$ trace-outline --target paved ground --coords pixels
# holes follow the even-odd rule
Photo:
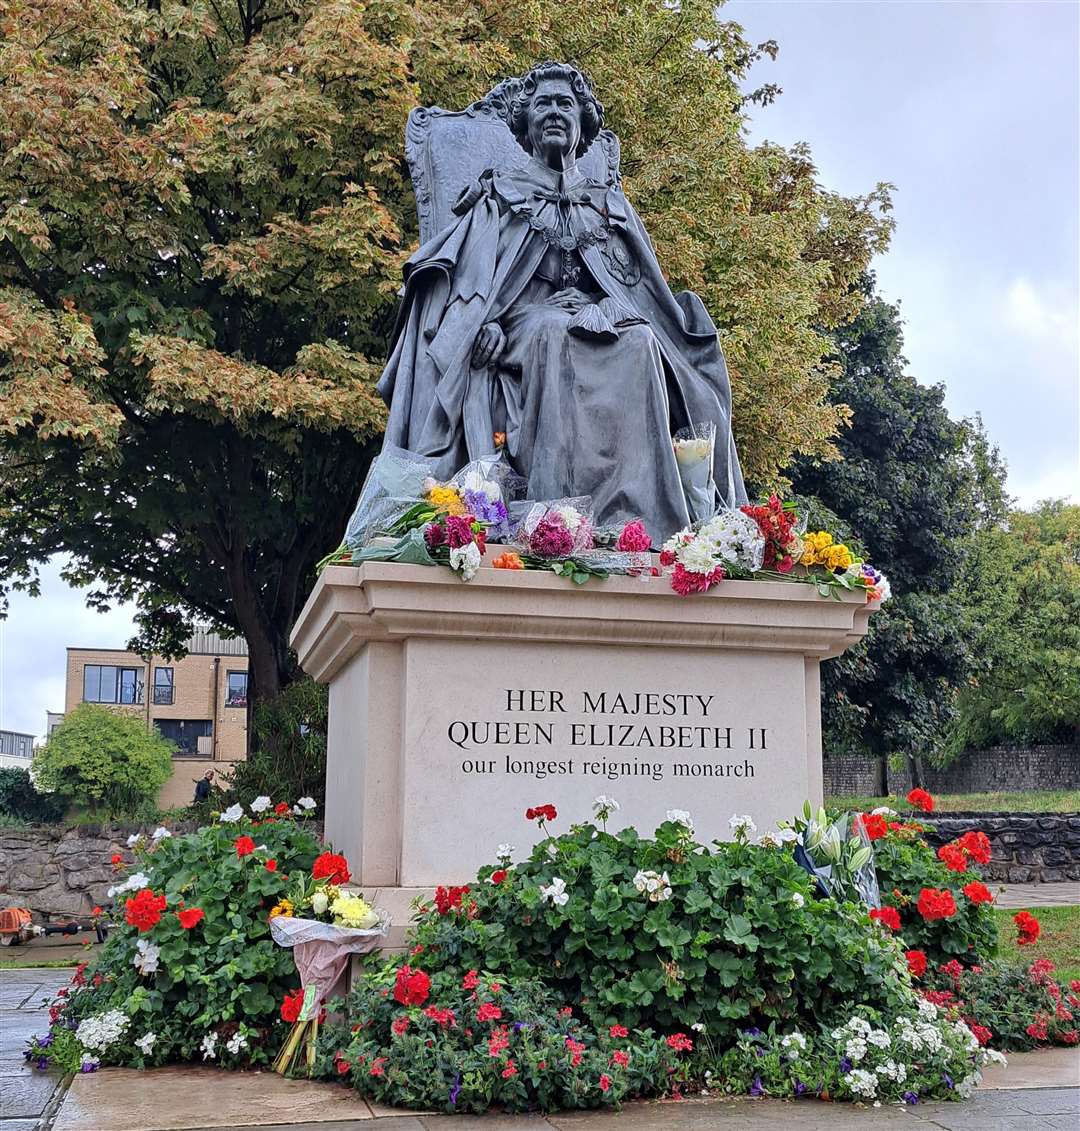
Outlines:
[[[983,1088],[968,1102],[868,1108],[806,1100],[794,1103],[769,1100],[697,1098],[680,1102],[634,1103],[617,1112],[574,1112],[561,1115],[458,1117],[408,1113],[365,1102],[346,1089],[328,1084],[284,1080],[272,1073],[230,1073],[202,1067],[179,1067],[143,1072],[118,1068],[76,1077],[66,1094],[57,1091],[57,1077],[26,1068],[21,1053],[26,1037],[45,1029],[43,1001],[71,976],[67,970],[2,970],[0,974],[0,1131],[243,1131],[454,1131],[465,1126],[475,1131],[755,1131],[829,1131],[851,1127],[909,1128],[913,1131],[1075,1131],[1080,1124],[1080,1049],[1059,1049],[1013,1056],[1008,1070],[987,1074]]]
[[[1008,909],[1030,908],[1064,906],[1080,904],[1080,882],[1073,881],[1062,883],[999,885],[993,887],[996,897],[996,906]]]

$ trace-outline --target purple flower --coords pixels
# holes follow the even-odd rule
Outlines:
[[[574,551],[575,539],[558,514],[550,514],[541,519],[529,538],[530,550],[542,558],[565,558]]]
[[[808,1091],[807,1086],[797,1078],[794,1079],[794,1096],[800,1096],[804,1094]]]
[[[80,1067],[80,1072],[85,1074],[95,1072],[100,1067],[100,1061],[89,1059],[83,1061]]]
[[[23,1053],[24,1059],[28,1061],[32,1060],[36,1054],[32,1048],[27,1048]]]
[[[493,535],[502,532],[508,519],[508,513],[505,505],[501,499],[491,500],[481,491],[467,490],[462,493],[463,502],[475,518],[486,523],[491,529]]]
[[[455,1105],[460,1094],[461,1088],[461,1076],[459,1072],[455,1077],[454,1083],[449,1093],[449,1102],[451,1106]]]
[[[49,1058],[45,1056],[39,1056],[36,1065],[37,1068],[43,1070],[47,1068],[49,1063]]]
[[[764,1095],[765,1091],[763,1087],[760,1075],[756,1075],[749,1090],[750,1095],[757,1097]]]
[[[946,1072],[942,1072],[942,1077],[944,1081],[949,1089],[954,1089],[954,1082],[950,1075]]]
[[[744,1035],[748,1037],[755,1037],[759,1036],[763,1033],[758,1027],[752,1027],[743,1031]]]
[[[47,1048],[54,1042],[54,1037],[51,1031],[41,1037],[35,1038],[37,1045],[42,1048]]]
[[[852,1061],[846,1056],[840,1059],[839,1067],[842,1074],[846,1074],[850,1072],[853,1066]]]
[[[516,1033],[520,1032],[523,1029],[528,1028],[527,1023],[520,1021],[518,1021],[513,1023],[513,1031]]]
[[[903,1092],[902,1100],[907,1104],[912,1105],[918,1104],[919,1100],[918,1094],[912,1091]]]

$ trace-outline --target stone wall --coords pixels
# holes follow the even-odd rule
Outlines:
[[[918,820],[924,825],[928,841],[935,847],[955,839],[970,830],[982,830],[989,837],[992,849],[991,863],[980,868],[986,880],[1014,883],[1063,882],[1080,880],[1080,813],[977,813],[967,812],[934,816],[920,814]]]
[[[942,770],[925,767],[926,787],[933,793],[1010,792],[1030,790],[1080,789],[1080,747],[1062,745],[1021,748],[1002,747],[970,752],[959,762]],[[826,796],[869,795],[873,793],[875,765],[873,759],[857,757],[826,757],[824,761],[824,791]],[[912,787],[907,769],[895,770],[890,767],[888,777],[889,794],[905,794]]]

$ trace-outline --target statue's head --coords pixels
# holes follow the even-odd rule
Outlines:
[[[580,157],[586,152],[603,127],[603,107],[594,94],[587,78],[578,70],[568,65],[552,62],[545,62],[535,67],[524,76],[521,87],[511,104],[508,123],[519,144],[530,154],[538,153],[546,147],[557,147]]]

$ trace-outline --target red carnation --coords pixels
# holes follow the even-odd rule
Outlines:
[[[874,909],[870,911],[870,918],[879,922],[886,927],[894,931],[899,930],[901,926],[899,914],[896,908],[886,906],[879,909]]]
[[[909,971],[913,978],[921,977],[925,972],[928,964],[925,952],[918,950],[908,950],[905,953]]]
[[[988,888],[982,882],[974,881],[964,886],[962,890],[966,898],[974,904],[987,903],[993,902],[994,897]]]
[[[304,992],[301,988],[286,995],[280,1007],[280,1016],[284,1022],[291,1024],[298,1020],[303,1006],[304,998]]]
[[[930,921],[951,918],[956,914],[956,905],[951,891],[925,888],[920,893],[917,903],[918,910],[925,920]]]
[[[942,846],[938,849],[937,856],[946,866],[949,870],[957,872],[965,872],[967,868],[966,854],[963,849],[953,842]]]
[[[989,863],[991,858],[991,844],[988,836],[984,832],[973,830],[963,834],[957,842],[976,864],[984,865]]]
[[[617,550],[627,552],[646,552],[651,549],[652,540],[641,520],[634,520],[624,525],[619,535],[616,545]]]
[[[250,836],[244,835],[237,837],[234,843],[238,858],[242,858],[253,853],[256,847],[253,839]]]
[[[883,838],[887,833],[887,823],[883,815],[879,814],[859,814],[859,821],[866,832],[868,837],[871,841]]]
[[[408,1006],[421,1005],[428,999],[430,990],[430,977],[424,972],[420,970],[413,971],[408,965],[403,965],[397,971],[393,995],[394,999],[400,1004]]]
[[[187,908],[177,911],[177,917],[182,927],[189,930],[193,928],[201,921],[205,918],[204,910],[197,908]]]
[[[325,852],[314,860],[312,871],[312,879],[327,879],[331,884],[342,885],[349,883],[351,877],[346,859],[343,855]]]
[[[1020,911],[1012,918],[1018,929],[1018,945],[1031,945],[1038,939],[1041,927],[1038,920],[1029,911]]]
[[[128,924],[136,927],[139,932],[147,932],[160,921],[162,912],[166,909],[166,899],[164,895],[157,896],[148,888],[143,888],[134,897],[125,900],[125,919]]]
[[[925,790],[920,788],[915,788],[908,793],[906,799],[912,806],[925,812],[933,812],[934,808],[934,800],[931,794]]]

